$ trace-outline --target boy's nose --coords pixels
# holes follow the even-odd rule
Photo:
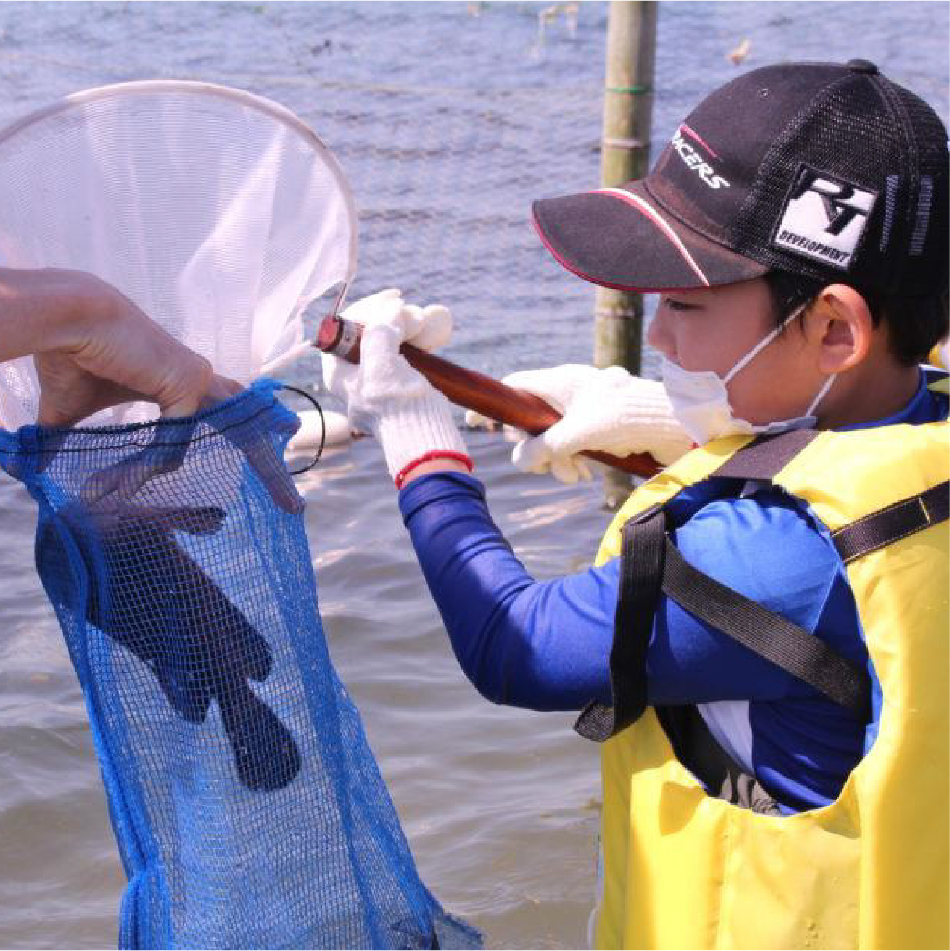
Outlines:
[[[663,317],[663,308],[659,307],[655,313],[647,328],[646,339],[648,344],[668,359],[673,359],[675,355],[672,338],[666,322]]]

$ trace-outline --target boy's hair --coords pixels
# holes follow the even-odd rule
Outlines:
[[[930,350],[950,333],[950,318],[948,314],[948,297],[946,292],[922,296],[892,294],[872,288],[863,288],[850,281],[842,281],[860,294],[865,300],[875,326],[883,323],[887,329],[889,346],[892,354],[902,365],[911,366],[925,361]],[[764,277],[770,292],[778,323],[782,323],[796,308],[813,300],[828,282],[779,270],[771,270]]]

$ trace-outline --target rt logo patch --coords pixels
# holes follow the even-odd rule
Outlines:
[[[788,199],[773,240],[774,245],[847,271],[865,229],[877,195],[803,166]]]

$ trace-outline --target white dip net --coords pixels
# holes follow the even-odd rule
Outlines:
[[[0,265],[16,268],[66,268],[90,272],[115,286],[179,340],[209,359],[217,372],[246,383],[304,347],[302,313],[308,303],[350,280],[357,260],[355,214],[349,188],[333,156],[307,126],[280,105],[238,90],[196,82],[149,81],[114,85],[75,94],[8,127],[0,135]],[[37,420],[39,391],[31,357],[0,364],[0,418],[9,430]],[[137,422],[154,415],[154,407],[139,402],[104,411],[90,420],[98,425]]]

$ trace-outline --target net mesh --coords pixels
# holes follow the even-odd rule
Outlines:
[[[562,269],[542,245],[531,221],[530,200],[597,187],[603,90],[595,83],[589,87],[502,89],[406,88],[315,84],[316,93],[300,104],[302,118],[320,131],[345,169],[357,200],[360,226],[360,263],[350,298],[390,285],[401,287],[408,300],[446,303],[456,316],[450,358],[497,377],[517,369],[589,360],[592,343],[589,322],[594,300],[594,288]],[[314,373],[318,362],[305,357],[300,370]],[[296,91],[273,85],[272,94],[293,97]]]
[[[247,384],[268,364],[303,340],[302,310],[308,302],[348,279],[355,264],[355,228],[349,196],[334,162],[320,142],[292,116],[270,102],[233,90],[196,83],[156,81],[113,86],[81,93],[9,127],[0,137],[0,258],[6,266],[24,268],[57,267],[87,271],[114,285],[176,338],[209,359],[217,372]],[[10,428],[37,420],[38,388],[31,358],[0,365],[0,415]],[[102,412],[93,422],[114,424],[147,419],[155,409],[140,403]]]
[[[81,683],[129,885],[122,904],[119,943],[125,947],[413,948],[475,946],[477,935],[445,915],[421,881],[354,707],[331,665],[318,611],[315,581],[301,514],[303,505],[280,459],[297,419],[276,400],[274,383],[262,380],[238,396],[194,418],[108,428],[51,431],[27,426],[15,434],[0,433],[0,464],[26,485],[40,507],[35,558]]]

